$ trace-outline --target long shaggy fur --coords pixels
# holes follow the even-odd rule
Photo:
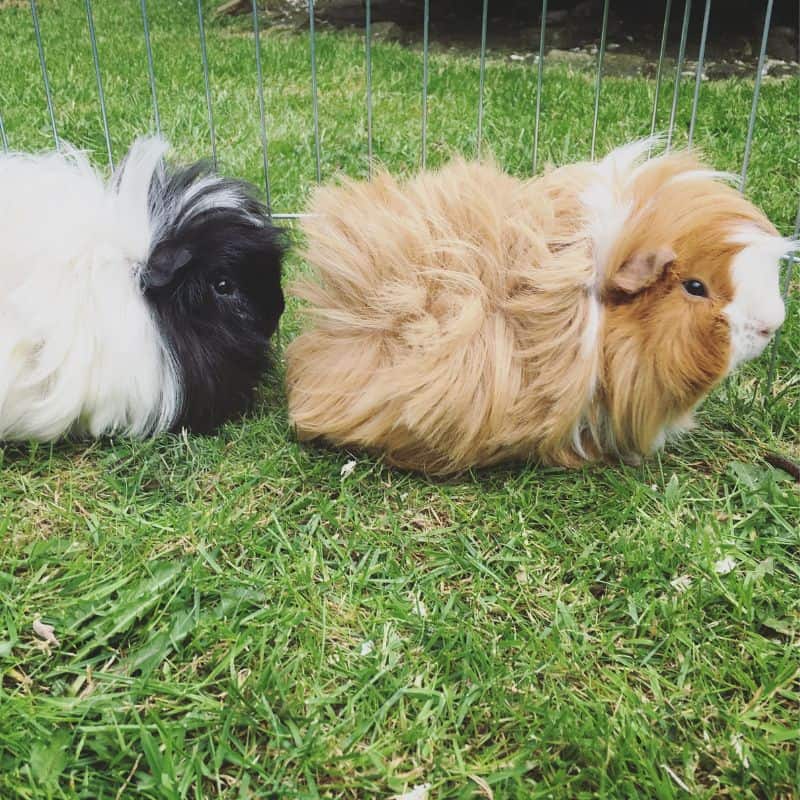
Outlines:
[[[171,171],[162,161],[168,145],[155,138],[138,140],[110,182],[105,183],[82,154],[73,150],[36,156],[14,153],[0,157],[0,440],[51,440],[68,434],[97,436],[115,433],[141,437],[179,426],[206,431],[247,407],[254,387],[268,364],[268,341],[284,305],[280,284],[281,241],[247,184],[220,178],[201,165]]]
[[[307,303],[308,326],[287,351],[290,416],[300,437],[382,451],[391,463],[436,475],[528,456],[562,466],[605,456],[633,458],[660,445],[663,436],[684,424],[692,408],[727,371],[731,347],[724,311],[733,298],[729,269],[731,259],[746,246],[727,241],[738,223],[787,249],[764,216],[688,154],[678,153],[641,163],[651,142],[618,149],[602,163],[567,166],[528,182],[503,175],[494,165],[454,161],[438,172],[423,173],[404,184],[383,172],[370,183],[351,182],[318,191],[304,225],[311,275],[291,289]],[[714,289],[704,305],[688,297],[682,282],[698,274]]]

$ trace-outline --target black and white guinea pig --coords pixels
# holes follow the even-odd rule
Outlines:
[[[104,181],[83,154],[74,150],[38,155],[0,153],[0,440],[54,440],[65,435],[98,436],[115,434],[144,437],[174,428],[206,433],[249,408],[257,384],[270,365],[269,341],[285,305],[280,282],[284,242],[248,183],[218,176],[204,163],[173,169],[164,164],[167,143],[156,137],[138,139],[108,183]]]

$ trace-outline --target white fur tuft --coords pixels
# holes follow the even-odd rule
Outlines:
[[[731,352],[729,371],[733,370],[740,364],[761,354],[777,329],[783,324],[785,317],[785,306],[780,290],[780,259],[797,247],[797,242],[767,234],[755,228],[745,226],[732,233],[731,243],[744,245],[743,249],[733,260],[731,269],[734,287],[734,299],[724,310],[729,320],[731,335]]]
[[[144,435],[169,428],[178,413],[181,395],[175,368],[144,301],[137,274],[147,257],[155,234],[147,200],[152,176],[160,169],[167,144],[157,137],[137,141],[112,181],[107,186],[83,154],[70,148],[63,154],[28,155],[0,154],[0,429],[0,440],[51,440],[69,433]]]

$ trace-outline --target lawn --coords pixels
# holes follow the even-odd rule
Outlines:
[[[764,461],[769,452],[800,461],[800,305],[796,280],[773,387],[766,392],[767,356],[718,389],[703,408],[695,433],[641,467],[595,466],[572,472],[518,465],[439,482],[392,470],[368,457],[297,445],[288,426],[280,374],[266,382],[257,410],[214,437],[168,436],[149,442],[112,441],[0,448],[0,798],[244,798],[387,797],[430,783],[430,798],[727,797],[790,798],[800,783],[800,492],[790,476]],[[316,172],[307,33],[265,30],[262,37],[272,200],[276,213],[301,211]],[[149,0],[161,125],[181,159],[209,155],[210,145],[194,1]],[[223,169],[264,184],[253,41],[248,19],[218,21],[207,15],[206,27],[219,159]],[[320,31],[317,46],[322,178],[367,172],[363,36]],[[40,0],[41,25],[60,136],[106,160],[83,2]],[[94,12],[115,159],[153,121],[138,2],[94,1]],[[783,232],[791,234],[798,204],[800,79],[764,82],[747,188]],[[52,144],[28,4],[0,0],[0,108],[11,148],[38,149]],[[413,171],[420,155],[422,53],[392,44],[374,44],[374,155],[393,169]],[[531,172],[536,67],[489,56],[483,143],[515,174]],[[440,163],[453,151],[476,152],[478,57],[433,50],[430,62],[428,164]],[[561,162],[588,156],[594,92],[593,78],[553,68],[545,71],[539,160]],[[696,139],[717,167],[739,171],[753,82],[727,81],[702,85]],[[603,82],[597,151],[649,132],[653,81],[608,78]],[[676,142],[685,142],[693,85],[688,77],[681,88]],[[668,75],[659,111],[659,128],[668,121],[672,90]],[[296,308],[290,308],[280,332],[283,344],[297,331]],[[48,624],[59,643],[45,641]]]

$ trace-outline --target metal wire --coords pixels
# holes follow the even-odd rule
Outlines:
[[[145,44],[147,56],[149,77],[154,117],[155,128],[159,135],[161,131],[160,118],[158,105],[153,56],[150,38],[146,0],[140,0],[140,4]]]
[[[597,128],[598,124],[600,96],[602,79],[603,64],[606,46],[607,25],[610,0],[605,0],[604,5],[600,47],[598,53],[598,58],[593,119],[591,145],[591,158],[594,159],[595,153]]]
[[[488,18],[488,0],[483,0],[481,36],[479,78],[479,101],[477,131],[477,149],[479,158],[481,153],[484,106],[485,66],[486,42]]]
[[[366,0],[365,35],[365,58],[366,80],[367,125],[368,171],[371,178],[373,167],[373,145],[372,114],[373,110],[372,103],[372,73],[371,50],[371,0]]]
[[[702,80],[704,60],[710,14],[711,0],[706,0],[696,71],[695,84],[688,137],[688,145],[691,146],[693,138],[696,121],[699,98],[700,88]]]
[[[424,4],[423,57],[422,111],[421,132],[421,165],[424,170],[426,165],[427,149],[427,123],[428,101],[428,64],[430,0],[425,0]]]
[[[113,170],[113,160],[111,144],[102,79],[99,61],[99,59],[91,2],[91,0],[85,0],[86,13],[89,32],[92,49],[92,53],[96,79],[98,90],[98,94],[109,165]]]
[[[2,114],[0,114],[0,142],[2,145],[4,153],[9,151],[8,142],[4,125],[3,120]]]
[[[269,175],[268,144],[266,125],[266,117],[260,44],[260,36],[258,16],[257,0],[252,0],[252,12],[255,54],[259,103],[261,132],[262,157],[264,176],[266,205],[268,216],[272,217],[271,197]]]
[[[212,153],[212,161],[215,167],[217,166],[217,158],[216,139],[210,85],[205,32],[203,18],[202,0],[197,0],[197,9],[201,54],[207,107],[208,113],[208,120]]]
[[[746,140],[740,184],[740,190],[744,191],[750,158],[761,84],[765,58],[773,4],[773,0],[768,0],[766,10],[757,70],[755,78],[754,90]]]
[[[655,135],[659,99],[664,59],[668,34],[671,8],[672,0],[666,0],[661,42],[660,46],[659,57],[656,74],[654,96],[650,130],[651,144],[649,150],[650,154],[652,151],[652,139]]]
[[[315,30],[315,21],[314,0],[308,0],[311,70],[312,92],[312,106],[314,133],[315,149],[316,177],[317,183],[321,183],[321,155],[319,125],[316,53]]]
[[[666,147],[667,152],[670,149],[674,130],[679,98],[679,93],[683,63],[685,55],[685,50],[691,11],[691,0],[685,0],[684,9],[684,13],[678,57],[675,74],[672,103],[669,122],[669,126]]]
[[[36,0],[30,0],[30,6],[42,75],[46,96],[47,105],[55,147],[59,152],[61,149],[61,145],[57,129],[55,118],[50,85],[43,48],[38,15]]]
[[[541,100],[543,76],[544,52],[546,22],[547,6],[547,0],[542,0],[540,26],[540,38],[537,68],[537,83],[535,117],[534,142],[532,164],[532,171],[535,175],[538,163],[538,153],[540,120]]]

